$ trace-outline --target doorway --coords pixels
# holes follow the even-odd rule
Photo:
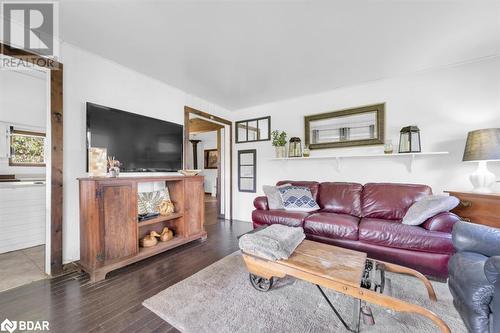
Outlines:
[[[44,203],[45,209],[45,221],[44,272],[49,275],[57,275],[63,272],[62,255],[62,231],[63,199],[63,65],[57,61],[0,43],[0,56],[20,60],[27,60],[31,63],[36,63],[39,70],[45,74],[46,100],[46,105],[44,106],[46,123],[45,128],[45,175],[44,179],[45,197]],[[35,136],[36,131],[25,131],[24,135]],[[23,136],[22,126],[18,123],[19,130],[18,134]]]
[[[204,177],[206,224],[212,224],[216,223],[221,219],[232,219],[232,122],[221,118],[186,106],[185,109],[185,139],[184,160],[186,169],[199,169]]]
[[[0,283],[0,292],[49,277],[45,274],[46,240],[46,164],[47,148],[46,141],[47,119],[47,72],[33,68],[21,70],[0,70],[0,134],[0,199],[0,270],[3,274]]]

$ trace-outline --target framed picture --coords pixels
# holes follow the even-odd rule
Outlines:
[[[89,164],[89,177],[105,177],[107,174],[107,149],[103,148],[91,147],[89,150],[89,158],[88,156]]]
[[[375,104],[366,106],[343,110],[308,116],[305,117],[305,143],[311,149],[334,148],[384,144],[385,116],[385,104]]]
[[[208,150],[204,150],[204,169],[217,169],[218,167],[218,153],[217,149],[206,149]]]

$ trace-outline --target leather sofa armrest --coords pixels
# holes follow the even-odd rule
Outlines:
[[[500,281],[500,256],[493,256],[486,260],[484,267],[484,270],[486,277],[491,284],[495,284]]]
[[[268,204],[267,197],[265,196],[260,196],[255,198],[253,203],[255,208],[258,210],[268,210]]]
[[[460,221],[460,218],[456,215],[452,213],[448,212],[444,212],[430,218],[423,223],[422,227],[430,231],[437,231],[451,233],[454,226],[456,222]]]
[[[453,227],[452,236],[453,245],[457,251],[466,251],[479,253],[489,257],[496,256],[500,256],[500,229],[487,226],[470,223],[462,221],[458,221]]]

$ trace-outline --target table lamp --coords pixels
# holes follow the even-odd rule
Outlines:
[[[467,139],[463,157],[463,161],[479,162],[478,169],[470,175],[470,180],[473,186],[473,192],[482,193],[491,193],[493,184],[495,183],[495,175],[487,169],[487,163],[489,161],[500,160],[500,128],[493,128],[489,129],[482,129],[469,132]]]

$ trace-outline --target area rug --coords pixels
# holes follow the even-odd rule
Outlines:
[[[288,277],[277,281],[269,292],[257,292],[250,284],[247,270],[240,254],[235,252],[192,276],[174,285],[154,296],[144,301],[143,305],[182,332],[190,333],[207,332],[249,332],[347,332],[314,285]],[[394,274],[387,274],[392,282],[393,296],[424,306],[437,314],[445,321],[454,333],[467,332],[452,304],[452,298],[445,283],[433,282],[438,299],[437,304],[428,300],[425,287],[415,278]],[[415,314],[393,312],[371,304],[376,324],[372,326],[361,324],[361,332],[439,332],[438,328],[428,319]],[[330,291],[325,292],[347,321],[351,322],[353,301],[350,297]]]

